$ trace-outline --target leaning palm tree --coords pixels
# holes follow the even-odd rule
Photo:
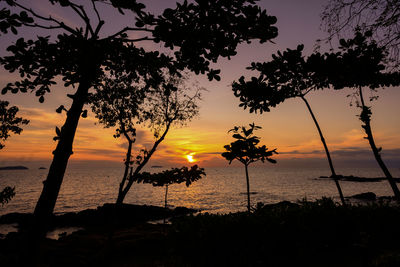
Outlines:
[[[241,102],[240,106],[245,109],[249,108],[250,113],[255,112],[269,112],[271,107],[275,107],[286,100],[292,98],[300,98],[305,104],[309,112],[316,127],[325,151],[331,173],[331,177],[333,178],[339,194],[342,204],[346,204],[339,181],[339,176],[336,174],[328,147],[321,129],[315,115],[312,110],[306,96],[311,91],[324,88],[328,86],[326,79],[322,79],[320,75],[316,75],[302,55],[303,45],[298,45],[296,50],[288,49],[282,53],[278,50],[277,55],[272,55],[273,60],[269,62],[259,63],[252,63],[249,69],[259,71],[259,77],[253,77],[247,82],[243,76],[236,82],[234,82],[232,86],[235,96],[239,98]]]

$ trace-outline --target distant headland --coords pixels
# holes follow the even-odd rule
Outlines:
[[[27,170],[28,168],[29,167],[21,166],[6,166],[4,167],[0,167],[0,170]]]

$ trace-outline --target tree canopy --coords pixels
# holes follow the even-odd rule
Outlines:
[[[229,164],[231,164],[233,160],[237,160],[243,164],[245,168],[246,179],[247,189],[247,209],[249,213],[251,212],[250,195],[250,185],[248,171],[248,166],[253,163],[259,161],[263,162],[267,161],[271,163],[276,163],[276,159],[269,158],[275,154],[277,154],[276,149],[268,150],[265,145],[259,146],[260,138],[254,135],[255,130],[261,129],[261,127],[256,125],[253,123],[248,125],[250,127],[240,126],[236,126],[228,132],[235,133],[231,136],[237,140],[228,145],[225,145],[224,147],[226,151],[222,153],[222,157],[229,161]]]
[[[280,51],[272,55],[273,60],[266,62],[252,62],[248,69],[259,72],[258,77],[252,77],[246,81],[244,76],[240,77],[238,81],[233,82],[232,87],[235,96],[239,98],[240,102],[239,106],[245,109],[249,108],[250,113],[255,112],[269,112],[271,107],[275,107],[287,99],[297,97],[302,97],[313,90],[321,89],[328,86],[326,79],[316,74],[313,66],[310,66],[310,62],[302,54],[304,46],[299,44],[296,49],[288,49],[282,52]]]
[[[125,171],[120,185],[117,203],[121,204],[125,196],[134,182],[136,182],[141,171],[148,162],[156,150],[159,145],[164,139],[172,126],[185,124],[198,114],[198,103],[201,98],[201,91],[205,88],[201,88],[195,85],[190,86],[187,82],[187,77],[179,75],[172,75],[166,71],[163,72],[165,82],[158,87],[154,88],[146,86],[145,84],[133,84],[128,80],[115,80],[106,78],[102,86],[98,88],[97,92],[91,96],[93,102],[92,109],[101,123],[106,127],[116,127],[116,132],[113,137],[124,136],[128,144],[125,160]],[[153,145],[149,148],[143,147],[134,158],[132,154],[133,145],[136,141],[136,127],[144,128],[148,127],[153,133],[155,138]]]
[[[362,123],[362,127],[366,134],[365,140],[367,139],[376,160],[386,177],[394,193],[396,199],[400,200],[400,192],[389,170],[386,166],[380,154],[382,149],[377,147],[373,136],[371,124],[371,118],[372,114],[371,107],[366,104],[363,93],[363,87],[367,87],[371,90],[376,91],[376,89],[388,86],[398,86],[400,83],[400,73],[395,71],[391,72],[387,70],[386,60],[387,54],[386,47],[378,45],[376,41],[371,39],[372,33],[369,31],[363,33],[357,30],[354,37],[350,39],[341,39],[339,50],[340,51],[322,54],[316,53],[309,57],[316,67],[315,70],[321,77],[326,77],[327,81],[336,89],[340,89],[349,87],[354,89],[352,96],[356,98],[356,104],[361,110],[359,117]],[[372,96],[371,100],[377,99],[377,96]]]
[[[5,144],[4,143],[10,136],[11,133],[16,134],[20,134],[23,130],[20,126],[28,124],[30,121],[16,116],[19,110],[17,106],[8,107],[9,103],[8,101],[0,101],[0,150],[4,148]],[[0,204],[3,205],[9,202],[15,194],[15,187],[6,186],[0,193]]]
[[[72,153],[73,142],[80,117],[88,113],[82,109],[90,101],[89,89],[95,89],[102,84],[104,77],[129,80],[133,83],[143,83],[150,88],[156,88],[163,83],[163,70],[168,69],[169,73],[179,75],[181,71],[187,70],[207,75],[210,80],[219,79],[220,70],[211,68],[211,64],[221,58],[229,58],[235,55],[237,46],[241,43],[257,39],[262,43],[277,37],[276,18],[269,15],[257,5],[255,0],[216,0],[196,0],[192,3],[186,1],[163,11],[161,15],[155,15],[146,11],[145,6],[138,1],[104,0],[93,0],[82,2],[67,0],[48,0],[47,7],[55,6],[73,13],[76,18],[72,24],[69,20],[47,14],[30,2],[14,0],[0,0],[2,8],[0,14],[0,30],[4,35],[10,31],[21,38],[7,48],[8,54],[0,58],[0,63],[8,72],[19,72],[21,80],[9,83],[2,89],[2,93],[34,92],[41,102],[60,77],[69,89],[76,88],[76,93],[67,95],[73,100],[70,108],[61,107],[57,110],[66,110],[66,120],[63,126],[57,130],[57,146],[53,153],[54,157],[41,195],[35,210],[35,217],[39,218],[37,225],[45,229],[44,218],[50,218],[55,205],[69,158]],[[122,19],[126,14],[131,20],[128,24],[110,33],[105,30],[104,25],[116,21],[118,17],[108,17],[103,13],[104,9],[118,10]],[[24,38],[19,30],[21,27],[49,32],[43,36]],[[141,44],[148,41],[163,44],[168,52],[144,49]]]
[[[0,149],[4,148],[5,144],[4,143],[10,136],[11,133],[18,134],[20,134],[23,129],[19,126],[25,125],[29,123],[29,120],[24,119],[20,117],[16,117],[19,110],[17,106],[8,107],[9,103],[8,101],[0,101]]]
[[[84,6],[69,0],[50,0],[48,4],[57,5],[75,12],[81,20],[76,27],[47,14],[41,14],[24,2],[11,0],[1,0],[3,7],[0,13],[0,28],[3,34],[9,31],[17,35],[19,27],[48,30],[55,33],[55,36],[38,36],[36,40],[19,38],[16,43],[6,49],[11,55],[0,58],[0,63],[10,72],[18,71],[23,79],[17,82],[10,83],[2,90],[3,94],[9,91],[13,93],[35,91],[40,101],[44,102],[44,96],[56,82],[55,77],[61,76],[66,86],[78,84],[84,76],[91,76],[90,86],[98,85],[106,71],[113,75],[118,73],[137,79],[142,78],[146,79],[146,83],[153,84],[158,80],[157,70],[167,66],[174,70],[182,70],[186,68],[197,73],[206,73],[210,80],[219,78],[219,70],[215,70],[210,67],[210,62],[216,62],[219,57],[230,57],[235,55],[238,44],[255,39],[265,42],[277,36],[277,27],[271,26],[277,22],[275,17],[267,15],[266,11],[257,6],[253,0],[218,1],[198,0],[193,3],[177,3],[176,9],[166,9],[159,17],[145,11],[145,6],[137,1],[97,0],[88,1]],[[129,25],[111,34],[104,36],[101,30],[106,22],[99,9],[99,5],[111,5],[123,15],[132,14],[136,21],[135,25]],[[137,44],[144,41],[162,42],[167,49],[175,50],[173,58],[157,51],[146,51]],[[140,37],[132,39],[129,33],[136,32]],[[97,15],[94,17],[90,16],[91,12]]]
[[[179,184],[184,183],[188,187],[194,182],[202,178],[202,176],[206,176],[203,168],[198,167],[198,165],[194,165],[189,168],[188,167],[174,168],[157,173],[142,172],[137,177],[137,183],[146,183],[151,184],[154,186],[165,186],[175,184]]]
[[[288,99],[297,97],[303,100],[311,116],[319,134],[322,143],[324,147],[331,172],[331,177],[335,179],[335,183],[339,193],[343,205],[345,205],[345,201],[331,157],[330,153],[321,129],[308,101],[305,97],[310,91],[326,88],[330,85],[326,76],[321,74],[319,68],[322,64],[325,68],[334,69],[325,62],[322,63],[320,54],[305,58],[302,54],[304,46],[299,44],[296,49],[288,49],[284,52],[278,51],[277,54],[273,54],[271,61],[259,63],[252,63],[248,69],[259,72],[259,76],[250,78],[247,82],[244,76],[232,84],[232,89],[236,97],[239,97],[241,103],[238,105],[246,109],[248,106],[250,113],[259,111],[260,113],[269,112],[271,107],[274,107]]]
[[[239,161],[246,166],[254,162],[261,161],[263,162],[268,161],[272,163],[276,163],[276,160],[270,158],[273,154],[277,154],[276,149],[270,150],[264,145],[260,146],[256,146],[260,143],[260,138],[254,135],[255,130],[261,129],[261,126],[256,126],[253,122],[248,128],[244,126],[236,126],[228,132],[235,133],[231,136],[236,140],[229,145],[225,145],[226,152],[222,153],[222,156],[231,163],[235,159]]]
[[[335,35],[339,39],[353,35],[354,30],[358,28],[362,31],[371,31],[374,38],[378,41],[379,45],[387,48],[389,53],[389,58],[394,67],[398,67],[400,62],[400,52],[399,48],[400,42],[399,20],[400,16],[400,2],[396,0],[330,0],[325,6],[324,10],[321,16],[323,25],[328,34],[328,40],[331,40]]]

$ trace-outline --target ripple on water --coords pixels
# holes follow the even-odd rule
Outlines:
[[[194,183],[188,188],[183,184],[169,186],[168,203],[173,206],[182,206],[215,213],[225,213],[246,210],[246,183],[243,168],[233,167],[227,168],[206,168],[207,177]],[[305,197],[310,200],[325,196],[334,198],[338,200],[335,184],[329,180],[315,180],[318,176],[330,174],[327,168],[304,169],[286,168],[264,166],[250,168],[250,191],[259,193],[250,195],[253,206],[258,202],[273,203],[285,200],[296,201]],[[67,170],[55,209],[56,213],[75,211],[91,208],[95,208],[105,203],[111,203],[115,202],[123,169],[98,166],[96,169],[81,167]],[[16,187],[16,195],[11,202],[0,209],[0,214],[15,212],[32,212],[43,186],[42,181],[47,173],[42,170],[32,170],[28,172],[1,171],[0,188],[8,185]],[[126,203],[164,206],[164,188],[155,188],[150,185],[136,184],[132,187],[125,200]],[[369,191],[375,192],[378,196],[391,195],[391,189],[385,181],[377,183],[358,183],[342,181],[341,183],[344,194],[348,196]],[[382,176],[380,169],[366,168],[358,169],[341,169],[340,173],[344,175],[354,175],[366,177],[378,177]],[[400,178],[400,169],[394,169],[392,174]]]

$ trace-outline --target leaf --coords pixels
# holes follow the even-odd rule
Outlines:
[[[87,110],[84,110],[81,115],[83,119],[84,118],[87,118],[87,112],[88,114]]]
[[[64,108],[63,104],[62,106],[61,104],[56,110],[57,113],[62,113],[62,111]]]
[[[236,139],[239,139],[244,140],[245,138],[239,134],[234,134],[232,137]]]
[[[135,24],[136,27],[141,28],[145,26],[145,24],[141,21],[137,21]]]
[[[13,34],[17,35],[18,33],[15,27],[10,27],[11,30]]]
[[[61,135],[61,130],[57,127],[55,127],[56,134],[59,138]]]

